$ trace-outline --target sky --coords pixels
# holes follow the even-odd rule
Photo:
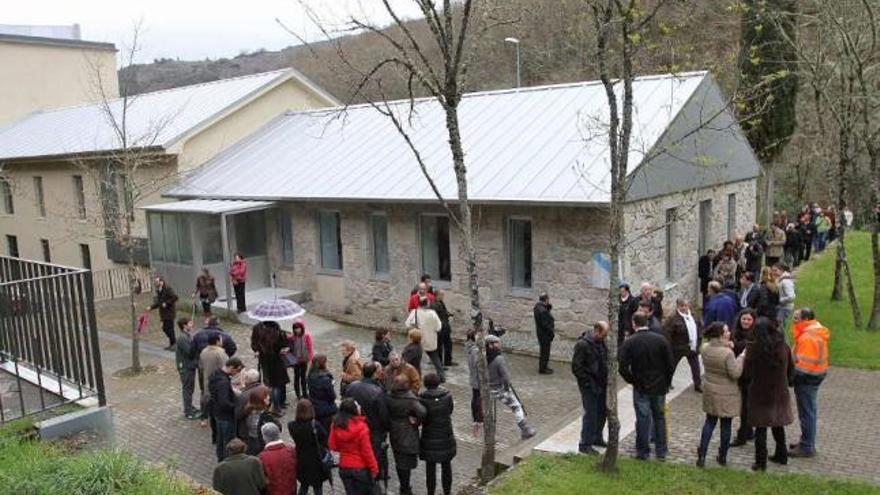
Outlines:
[[[298,43],[297,38],[278,25],[276,18],[298,34],[310,40],[322,39],[320,32],[309,18],[309,11],[318,16],[324,25],[339,28],[347,17],[354,15],[360,19],[368,19],[377,24],[387,24],[390,20],[380,0],[33,0],[23,1],[3,0],[4,5],[0,12],[0,24],[70,25],[76,23],[81,25],[83,39],[111,42],[121,49],[129,46],[134,25],[140,20],[143,26],[138,62],[150,62],[156,58],[191,60],[210,58],[233,57],[244,51],[251,51],[261,48],[275,50]],[[389,0],[402,17],[413,18],[419,14],[412,0]]]

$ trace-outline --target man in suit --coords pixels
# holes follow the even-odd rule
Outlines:
[[[702,334],[702,325],[696,320],[691,312],[688,301],[684,299],[676,299],[676,312],[666,319],[663,325],[663,332],[672,347],[673,357],[673,366],[676,367],[682,358],[686,358],[690,367],[695,391],[702,392],[699,353],[699,345]]]
[[[705,304],[707,297],[708,284],[712,279],[713,274],[715,270],[716,261],[716,254],[714,249],[708,249],[706,253],[699,258],[698,267],[698,275],[700,282],[700,291],[703,297],[703,303]]]
[[[739,305],[741,309],[747,308],[756,309],[763,303],[766,298],[763,288],[754,283],[754,274],[747,271],[741,274],[740,281],[741,289],[739,295]]]

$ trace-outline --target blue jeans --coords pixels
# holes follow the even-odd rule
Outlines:
[[[346,495],[372,495],[374,487],[374,481],[370,475],[370,472],[366,469],[351,469],[339,468],[339,474],[343,483]]]
[[[804,452],[813,452],[815,448],[817,429],[817,404],[818,390],[820,385],[824,379],[824,375],[818,376],[796,372],[794,379],[794,389],[801,431],[801,437],[799,443],[800,450]]]
[[[821,252],[825,249],[828,235],[828,231],[820,233],[818,231],[814,236],[814,249],[812,249],[816,252]]]
[[[700,443],[698,450],[699,455],[705,457],[708,449],[709,444],[719,418],[719,417],[707,414],[702,430]],[[731,438],[732,422],[732,418],[720,418],[721,426],[721,437],[718,455],[722,460],[726,460]]]
[[[650,447],[649,442],[652,432],[655,445],[655,454],[657,458],[665,458],[668,452],[666,435],[665,402],[665,395],[648,395],[633,388],[633,397],[636,419],[636,444],[637,456],[642,459],[650,458]]]
[[[218,462],[223,460],[226,456],[226,444],[236,437],[236,427],[235,420],[215,419],[217,436],[216,439],[216,454]]]
[[[595,391],[584,387],[580,387],[580,393],[584,412],[582,418],[582,425],[579,446],[579,451],[584,451],[593,447],[596,443],[602,439],[602,431],[604,427],[606,419],[606,395],[604,390]]]

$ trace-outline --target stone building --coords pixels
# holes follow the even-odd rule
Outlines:
[[[235,250],[270,267],[278,286],[308,292],[314,312],[369,326],[399,326],[405,316],[405,303],[421,272],[432,274],[435,287],[446,290],[448,303],[459,323],[467,319],[466,278],[457,229],[430,187],[410,147],[384,115],[369,105],[325,110],[287,113],[227,150],[164,195],[180,201],[147,207],[149,215],[182,213],[192,222],[193,269],[178,276],[191,280],[206,252],[216,261],[220,249],[226,264]],[[600,83],[580,83],[467,94],[459,108],[471,197],[477,226],[478,265],[484,314],[513,331],[510,339],[531,342],[533,305],[541,291],[550,293],[559,330],[572,338],[605,313],[608,286],[607,249],[609,178],[606,138],[607,105]],[[669,299],[695,296],[697,254],[748,228],[755,218],[755,182],[759,165],[711,76],[704,72],[639,78],[635,83],[635,122],[625,227],[628,242],[621,276],[634,283],[649,279],[667,291]],[[411,110],[408,102],[390,102],[387,107],[397,114],[439,191],[455,209],[456,189],[442,110],[432,100],[417,100]],[[268,286],[270,278],[261,273],[247,281],[250,287]],[[198,233],[205,227],[214,232],[210,241]]]

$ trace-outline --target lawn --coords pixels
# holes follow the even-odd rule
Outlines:
[[[28,433],[32,431],[33,425],[26,419],[9,423],[0,427],[0,495],[67,495],[71,494],[180,495],[192,495],[196,492],[184,482],[170,478],[168,471],[148,465],[129,452],[107,449],[77,450],[61,442],[43,442],[33,439]]]
[[[592,493],[607,495],[676,495],[721,494],[773,495],[782,494],[813,495],[865,495],[880,494],[880,488],[855,482],[840,481],[803,475],[758,473],[746,471],[720,468],[700,469],[691,466],[668,463],[648,462],[620,459],[618,473],[611,475],[599,473],[595,467],[598,457],[573,455],[553,456],[535,454],[503,476],[489,491],[489,495],[524,495],[528,494],[577,495]]]
[[[836,244],[818,256],[814,257],[798,271],[796,282],[796,307],[809,306],[816,311],[817,319],[831,330],[830,349],[830,361],[833,366],[873,369],[880,369],[880,332],[869,332],[863,329],[856,329],[853,323],[852,314],[846,293],[842,301],[831,301],[830,297],[832,288],[836,250]],[[863,317],[866,326],[872,303],[873,273],[870,240],[870,234],[866,232],[853,232],[847,234],[847,252],[858,300]]]

